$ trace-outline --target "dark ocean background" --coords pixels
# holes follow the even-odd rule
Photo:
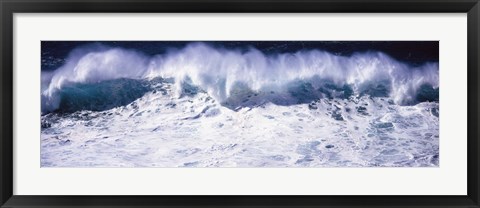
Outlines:
[[[420,65],[426,62],[439,62],[439,41],[204,41],[204,42],[220,48],[233,49],[241,49],[248,50],[249,46],[261,51],[266,54],[290,53],[305,50],[323,50],[341,56],[349,56],[355,53],[373,51],[383,52],[400,61],[416,66]],[[118,47],[137,50],[149,55],[165,54],[168,50],[173,48],[180,49],[191,43],[197,41],[42,41],[41,46],[41,50],[42,70],[54,70],[65,63],[65,59],[74,48],[96,44],[100,44],[111,47]]]

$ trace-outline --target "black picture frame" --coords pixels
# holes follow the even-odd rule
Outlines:
[[[479,53],[479,22],[480,5],[478,0],[410,0],[406,1],[392,0],[279,0],[158,0],[71,0],[0,0],[1,20],[1,53],[0,60],[1,66],[0,115],[2,123],[0,131],[0,201],[1,207],[184,207],[374,207],[480,207],[479,141],[479,82]],[[90,196],[86,195],[78,196],[35,196],[13,195],[13,124],[14,118],[12,113],[15,106],[13,102],[13,27],[13,13],[116,13],[118,12],[135,13],[185,13],[189,12],[254,13],[260,12],[271,13],[285,12],[290,13],[320,12],[337,13],[407,13],[468,13],[468,154],[468,176],[468,194],[464,196],[393,196],[389,195],[379,196],[366,195],[362,196],[252,196],[178,196]]]

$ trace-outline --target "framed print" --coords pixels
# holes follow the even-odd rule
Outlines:
[[[1,61],[2,66],[1,194],[1,207],[104,207],[171,207],[212,207],[354,207],[367,206],[418,207],[424,206],[479,207],[478,136],[478,1],[338,1],[230,1],[107,1],[2,1]]]

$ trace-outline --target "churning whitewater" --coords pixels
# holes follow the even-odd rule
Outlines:
[[[152,56],[136,50],[98,45],[78,48],[72,51],[61,67],[51,71],[42,71],[41,102],[41,167],[416,167],[439,166],[439,63],[427,62],[415,67],[377,51],[355,53],[349,56],[342,56],[320,50],[300,50],[296,52],[267,54],[251,46],[248,50],[220,48],[204,43],[190,43],[185,46]]]

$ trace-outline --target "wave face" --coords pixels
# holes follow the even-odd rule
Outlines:
[[[100,105],[84,108],[92,110],[101,110],[108,106],[117,106],[107,101],[118,95],[120,100],[133,101],[129,98],[138,98],[136,86],[131,86],[132,93],[127,92],[106,96],[92,89],[104,86],[104,81],[124,80],[140,80],[147,81],[160,77],[174,79],[174,93],[180,97],[186,86],[194,86],[206,92],[217,101],[233,108],[245,105],[245,100],[255,94],[263,95],[256,101],[270,102],[281,105],[304,103],[323,98],[346,98],[354,96],[390,97],[396,104],[409,105],[425,101],[438,101],[439,74],[438,63],[426,63],[418,67],[412,67],[407,64],[397,61],[382,52],[355,53],[349,57],[336,55],[320,50],[307,50],[291,53],[271,54],[267,55],[254,48],[243,50],[216,48],[204,43],[192,43],[179,50],[170,50],[165,53],[153,56],[147,56],[138,51],[98,46],[78,49],[71,53],[64,65],[53,72],[42,73],[42,112],[60,111],[82,109],[80,106]],[[83,88],[88,88],[87,92],[93,93],[93,104],[89,104],[86,97],[81,96]],[[79,95],[82,101],[75,107],[68,103]],[[143,92],[143,87],[137,91]],[[102,102],[102,96],[107,100]]]
[[[150,87],[144,82],[140,80],[126,79],[120,79],[103,81],[95,84],[78,83],[64,87],[59,91],[60,103],[58,110],[63,113],[74,112],[84,110],[101,111],[129,104],[130,103],[141,97],[150,90]]]

